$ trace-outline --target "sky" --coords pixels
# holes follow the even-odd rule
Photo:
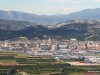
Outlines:
[[[42,15],[48,15],[63,14],[68,14],[74,12],[80,11],[86,9],[91,9],[100,8],[100,0],[0,0],[0,10],[9,11],[17,11],[29,13],[33,14]]]

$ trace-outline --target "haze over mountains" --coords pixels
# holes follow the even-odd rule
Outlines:
[[[58,23],[63,22],[70,20],[77,19],[100,19],[100,8],[95,8],[97,9],[86,9],[81,11],[75,12],[69,14],[59,15],[49,15],[51,16],[45,15],[39,15],[26,13],[22,12],[12,11],[6,11],[0,10],[0,19],[12,20],[19,21],[28,21],[39,24],[48,25],[53,25]]]

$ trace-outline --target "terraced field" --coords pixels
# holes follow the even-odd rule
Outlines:
[[[7,72],[11,73],[11,69],[15,69],[16,70],[16,74],[20,73],[24,73],[32,75],[87,75],[88,71],[100,71],[100,66],[93,66],[85,67],[87,66],[81,67],[82,66],[78,67],[72,66],[71,65],[64,62],[61,62],[57,61],[50,56],[32,56],[25,54],[21,52],[13,52],[15,51],[4,52],[6,51],[2,52],[4,51],[0,52],[0,75],[8,75],[6,74]],[[100,74],[99,72],[98,74]],[[14,73],[13,75],[15,75]]]

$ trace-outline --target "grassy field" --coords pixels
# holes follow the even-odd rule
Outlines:
[[[18,72],[18,74],[25,75],[31,75],[25,72]]]
[[[68,75],[85,75],[82,73],[71,73]]]

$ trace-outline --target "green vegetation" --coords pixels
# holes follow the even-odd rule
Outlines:
[[[76,59],[70,58],[72,59],[60,59],[66,62],[75,61],[82,61],[80,62],[84,61],[84,58]]]
[[[72,73],[69,75],[84,75],[81,73]]]
[[[13,75],[16,73],[16,74],[19,73],[23,73],[33,75],[83,75],[82,73],[90,71],[100,71],[100,66],[93,66],[85,67],[87,66],[81,67],[82,66],[78,67],[72,66],[69,64],[62,62],[64,63],[58,62],[54,59],[52,58],[42,59],[46,57],[42,56],[44,57],[40,56],[30,56],[26,55],[22,58],[23,57],[19,58],[15,58],[21,54],[22,56],[25,54],[17,52],[14,53],[14,52],[0,52],[1,56],[0,57],[0,75],[6,75],[7,72],[11,73],[12,71]],[[13,59],[14,61],[18,62],[18,65],[12,65],[10,64],[6,65],[4,64],[5,65],[4,67],[1,63],[1,61],[5,62],[3,61],[7,61],[11,62],[10,61],[12,62]],[[11,55],[10,57],[9,55],[10,53]],[[73,61],[77,61],[75,60],[77,59],[73,60]],[[8,57],[7,54],[7,53],[8,53]],[[6,55],[2,55],[5,54],[6,54]],[[79,60],[81,61],[80,58]]]
[[[28,27],[27,27],[24,29],[16,31],[12,31],[8,29],[6,30],[0,30],[0,40],[4,40],[15,39],[13,40],[17,39],[22,36],[25,37],[27,37],[29,39],[39,38],[40,39],[44,39],[44,35],[48,37],[54,38],[58,40],[64,39],[68,38],[67,39],[75,38],[79,40],[85,40],[86,37],[88,37],[93,34],[94,36],[87,40],[100,40],[100,34],[99,36],[100,28],[92,28],[93,25],[85,23],[74,23],[72,24],[65,25],[57,28],[48,29],[48,28],[41,25],[33,26],[35,25]],[[89,27],[90,25],[91,27],[91,28]]]

